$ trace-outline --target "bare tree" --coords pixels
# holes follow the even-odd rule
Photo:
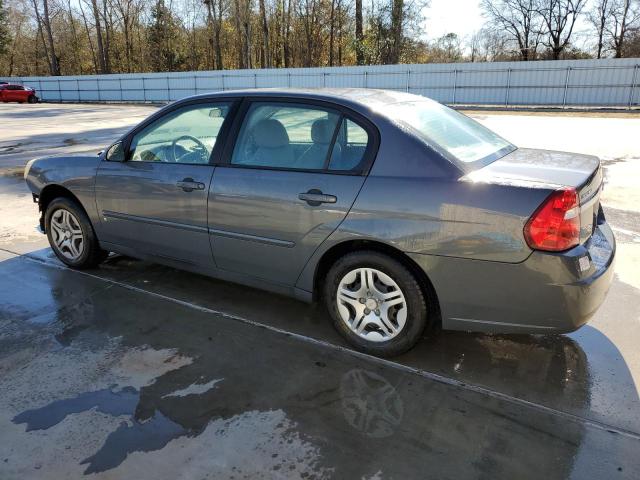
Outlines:
[[[99,69],[97,57],[93,43],[90,30],[89,25],[83,6],[82,2],[79,2],[79,6],[83,20],[83,21],[92,58],[95,72],[99,74]]]
[[[596,2],[592,9],[588,14],[588,20],[594,27],[596,29],[597,39],[596,55],[599,60],[602,56],[604,47],[604,41],[610,5],[610,0],[596,0]]]
[[[613,0],[609,12],[609,18],[610,20],[605,28],[610,38],[611,45],[614,52],[615,59],[623,57],[624,44],[630,28],[633,28],[640,18],[640,12],[637,4],[634,6],[631,0]]]
[[[336,26],[335,22],[336,18],[336,0],[331,0],[330,21],[329,49],[329,66],[333,66],[334,62],[334,50],[335,36]]]
[[[9,43],[11,43],[11,36],[9,32],[7,17],[7,10],[4,5],[3,0],[0,0],[0,56],[4,55],[8,50]],[[21,23],[20,26],[21,29]]]
[[[204,3],[207,8],[207,23],[210,30],[209,37],[209,43],[213,52],[213,68],[220,70],[224,69],[224,66],[222,56],[221,33],[223,20],[222,17],[226,9],[223,0],[204,0]]]
[[[142,9],[140,2],[136,0],[114,0],[115,8],[120,18],[125,46],[125,52],[126,72],[133,72],[133,36],[132,31]]]
[[[535,59],[537,49],[540,37],[540,29],[542,21],[537,9],[537,0],[482,0],[481,6],[491,25],[497,30],[503,31],[516,42],[521,59],[525,61]]]
[[[43,10],[41,15],[38,4],[38,0],[33,0],[33,4],[39,31],[43,43],[49,66],[49,70],[51,75],[59,76],[61,74],[59,64],[58,58],[56,54],[52,28],[50,19],[51,17],[49,9],[49,0],[42,0],[42,4]]]
[[[543,20],[543,27],[542,32],[546,37],[545,45],[550,49],[554,60],[557,60],[570,42],[573,31],[576,21],[585,5],[586,0],[537,0],[537,5],[536,10]]]
[[[95,29],[97,50],[96,54],[100,73],[109,73],[107,66],[106,55],[107,55],[105,47],[104,35],[101,23],[101,14],[100,9],[96,0],[90,0],[90,5],[94,23]]]
[[[252,0],[242,0],[242,23],[243,45],[243,52],[244,62],[247,68],[252,68],[251,47],[251,6]]]
[[[364,46],[363,23],[362,4],[362,0],[355,0],[355,39],[356,61],[357,65],[364,65]]]
[[[259,4],[262,27],[262,39],[261,66],[264,68],[271,68],[271,61],[269,45],[269,31],[267,15],[265,5],[265,0],[259,0]]]

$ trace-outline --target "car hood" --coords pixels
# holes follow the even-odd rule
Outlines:
[[[598,157],[581,154],[535,149],[519,148],[496,161],[463,177],[466,181],[493,183],[555,189],[566,186],[578,189],[587,184],[599,169],[600,163]]]

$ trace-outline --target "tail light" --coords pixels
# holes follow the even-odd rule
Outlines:
[[[527,222],[524,228],[524,235],[528,245],[534,250],[561,251],[569,249],[579,244],[580,234],[579,196],[574,188],[567,188],[553,192],[536,211]]]

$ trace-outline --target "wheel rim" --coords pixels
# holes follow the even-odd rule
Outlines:
[[[84,236],[78,220],[71,212],[65,209],[58,209],[53,212],[50,223],[53,245],[58,252],[68,260],[77,260],[82,254],[84,250]]]
[[[338,286],[336,298],[338,312],[342,320],[351,331],[367,341],[380,342],[388,341],[396,337],[404,328],[407,317],[407,305],[404,294],[396,282],[386,274],[378,270],[370,268],[357,268],[344,275]]]

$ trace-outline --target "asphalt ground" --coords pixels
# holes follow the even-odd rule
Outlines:
[[[64,268],[47,246],[46,238],[36,230],[37,211],[18,171],[27,160],[37,156],[98,151],[151,112],[155,106],[41,105],[0,105],[0,360],[0,478],[74,478],[90,474],[100,478],[613,478],[640,478],[640,379],[640,186],[639,117],[468,113],[518,145],[591,153],[601,156],[607,176],[602,205],[618,239],[617,274],[606,301],[588,325],[567,336],[499,336],[446,332],[422,340],[412,352],[388,361],[353,352],[332,329],[324,310],[279,296],[116,255],[94,271],[79,272]]]

